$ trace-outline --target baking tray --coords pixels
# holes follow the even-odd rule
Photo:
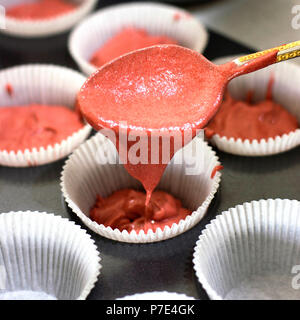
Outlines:
[[[101,255],[103,267],[98,281],[88,298],[92,300],[105,299],[113,299],[127,295],[142,292],[163,290],[181,293],[200,299],[208,299],[207,295],[198,282],[194,274],[192,262],[193,249],[201,231],[209,221],[224,210],[247,201],[271,198],[284,198],[300,200],[300,147],[286,153],[274,156],[250,158],[235,156],[216,151],[224,167],[220,188],[211,204],[207,213],[203,220],[192,229],[177,237],[163,242],[143,245],[118,243],[99,236],[88,230],[97,245]],[[85,227],[66,205],[60,190],[60,176],[65,159],[55,163],[38,167],[16,169],[5,167],[0,167],[0,212],[24,210],[34,210],[50,212],[68,218]],[[49,63],[62,65],[77,69],[67,50],[68,33],[62,35],[43,39],[18,39],[0,35],[0,68],[27,63]],[[251,52],[253,50],[209,30],[210,36],[208,46],[204,53],[207,58],[212,59],[220,56]]]

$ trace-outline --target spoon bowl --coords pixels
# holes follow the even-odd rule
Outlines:
[[[133,130],[145,130],[150,132],[154,130],[181,130],[201,128],[214,116],[221,102],[224,91],[229,80],[239,75],[259,69],[273,63],[276,52],[272,52],[255,60],[239,66],[233,61],[220,66],[215,65],[200,54],[192,50],[176,45],[159,45],[144,49],[138,50],[120,57],[105,65],[94,73],[86,82],[78,94],[78,100],[82,113],[89,123],[97,130],[104,128],[111,128],[115,129],[119,127],[120,122],[126,122],[126,127]]]

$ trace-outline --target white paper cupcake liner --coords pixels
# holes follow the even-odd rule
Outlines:
[[[147,243],[165,240],[176,236],[188,230],[198,223],[204,215],[219,186],[221,173],[217,172],[212,180],[211,174],[215,166],[219,165],[218,158],[209,146],[201,139],[196,137],[193,142],[178,152],[169,164],[157,188],[169,192],[180,199],[184,207],[194,210],[192,214],[171,227],[166,227],[162,231],[159,227],[154,233],[151,229],[146,235],[143,230],[137,234],[135,230],[129,233],[125,230],[121,231],[92,221],[89,217],[90,209],[94,206],[98,193],[105,198],[115,191],[125,188],[141,188],[139,182],[131,177],[120,163],[111,164],[118,156],[115,146],[105,137],[99,133],[79,147],[69,158],[64,166],[61,179],[61,189],[67,203],[87,227],[104,237],[114,240],[133,243]],[[194,144],[196,154],[193,159],[189,158],[187,151]],[[184,164],[175,164],[177,157],[181,157],[184,151]],[[189,170],[187,163],[191,163],[196,159],[192,169]]]
[[[188,295],[176,293],[164,291],[155,291],[153,292],[148,292],[131,295],[125,296],[126,297],[115,299],[118,300],[195,300],[195,298],[187,296]]]
[[[52,18],[35,20],[26,20],[16,19],[11,17],[5,16],[5,28],[0,28],[0,32],[20,37],[27,37],[25,38],[48,36],[61,33],[68,30],[72,27],[77,23],[90,12],[93,10],[98,0],[73,0],[74,3],[79,4],[78,7],[68,13],[63,14]],[[33,2],[29,0],[0,0],[0,5],[6,8],[22,3]]]
[[[100,272],[100,257],[94,242],[86,232],[74,223],[64,218],[43,212],[23,212],[19,211],[0,214],[0,299],[15,300],[22,299],[57,299],[64,300],[85,299],[94,286]]]
[[[86,78],[79,73],[64,67],[49,65],[25,65],[11,68],[0,71],[0,106],[26,105],[32,103],[37,103],[53,105],[62,105],[72,109],[75,107],[76,95]],[[63,158],[72,152],[78,145],[84,141],[91,132],[91,127],[86,125],[71,136],[61,142],[51,146],[42,147],[38,149],[34,148],[32,150],[26,149],[24,152],[20,151],[16,152],[14,151],[0,150],[0,165],[19,167],[36,166],[52,162]],[[6,88],[7,84],[11,85],[13,91],[11,95],[7,93]]]
[[[96,13],[84,20],[79,26],[75,28],[70,37],[69,44],[69,49],[72,56],[84,74],[89,75],[96,71],[97,67],[93,65],[89,62],[93,54],[109,39],[125,27],[132,26],[147,30],[150,34],[165,35],[177,40],[181,45],[202,53],[207,43],[208,35],[202,23],[192,16],[186,11],[176,7],[163,4],[146,2],[133,2],[135,3],[123,4],[114,6],[100,10]]]
[[[271,76],[274,75],[275,80],[273,88],[273,100],[280,104],[295,116],[300,124],[300,92],[298,83],[300,82],[300,67],[291,62],[285,62],[270,66],[267,68],[234,79],[229,83],[228,88],[233,97],[237,99],[244,100],[249,91],[253,89],[255,102],[265,99],[267,86]],[[282,153],[300,145],[300,128],[295,131],[273,138],[249,141],[249,139],[244,140],[231,137],[226,137],[216,134],[211,138],[211,142],[221,150],[230,153],[243,156],[264,156]],[[218,59],[214,61],[217,64],[221,64],[236,58],[232,56]]]
[[[218,216],[207,226],[200,236],[195,248],[193,262],[197,277],[211,299],[300,299],[300,292],[296,277],[300,269],[300,202],[295,200],[270,199],[245,203],[232,208]]]

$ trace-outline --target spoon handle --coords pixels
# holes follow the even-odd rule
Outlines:
[[[234,62],[239,66],[240,66],[248,62],[264,55],[273,51],[278,50],[277,55],[275,63],[287,60],[298,57],[300,56],[300,40],[294,42],[283,45],[273,48],[258,52],[244,56],[238,58],[232,61]]]

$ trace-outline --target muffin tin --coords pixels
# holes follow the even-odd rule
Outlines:
[[[300,149],[299,147],[285,153],[268,157],[252,158],[235,156],[217,151],[217,155],[224,168],[222,172],[222,182],[204,218],[194,227],[188,231],[172,239],[156,243],[146,244],[131,244],[121,243],[104,238],[89,230],[87,231],[92,237],[101,253],[101,275],[87,299],[114,299],[134,294],[140,292],[164,291],[181,293],[199,299],[208,299],[207,294],[199,284],[194,272],[192,262],[194,247],[201,231],[216,215],[237,205],[254,200],[273,198],[279,198],[300,199]],[[0,167],[0,212],[24,210],[53,212],[60,216],[68,218],[85,228],[79,218],[69,209],[64,200],[60,188],[60,175],[66,159],[57,162],[39,167],[21,168]],[[21,64],[33,62],[58,64],[76,68],[67,50],[67,34],[46,39],[27,40],[23,39],[16,40],[5,36],[0,36],[0,68]],[[210,59],[231,54],[236,54],[253,51],[216,33],[210,32],[210,41],[204,55]]]

